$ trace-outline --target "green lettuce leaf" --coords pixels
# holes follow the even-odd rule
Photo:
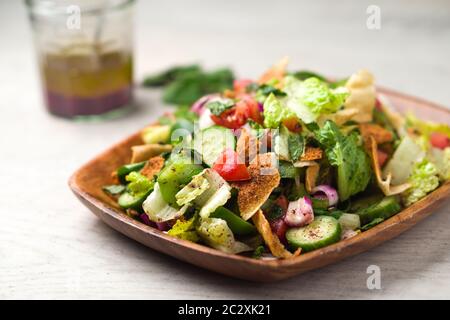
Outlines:
[[[282,121],[286,119],[290,118],[295,115],[294,113],[284,106],[280,100],[272,93],[267,97],[264,103],[264,113],[263,111],[264,119],[264,126],[267,128],[274,128],[274,129],[278,128]]]
[[[154,186],[154,181],[149,179],[141,174],[137,172],[132,172],[126,176],[126,181],[130,182],[127,186],[127,191],[134,195],[145,194],[152,190]]]
[[[406,206],[409,206],[414,203],[426,196],[430,192],[436,189],[439,185],[438,171],[435,165],[426,159],[425,159],[420,162],[416,163],[414,167],[411,175],[409,179],[411,186],[408,190],[403,193],[403,200]]]
[[[424,121],[419,119],[411,113],[408,113],[406,117],[406,124],[407,126],[415,129],[428,138],[433,132],[438,132],[447,135],[450,139],[450,126],[443,124],[436,123],[429,121]]]
[[[340,201],[344,201],[353,195],[364,190],[369,182],[372,174],[369,158],[359,144],[359,137],[355,131],[348,136],[344,136],[335,123],[329,120],[325,123],[323,127],[314,132],[317,139],[324,149],[330,164],[337,167],[337,178],[338,190]]]
[[[198,214],[193,215],[189,220],[178,220],[168,232],[169,235],[182,239],[194,242],[198,242],[200,239],[195,228],[198,220]]]

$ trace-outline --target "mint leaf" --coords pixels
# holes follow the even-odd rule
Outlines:
[[[216,101],[211,101],[206,104],[206,108],[208,108],[211,112],[213,114],[217,116],[220,116],[224,111],[229,109],[233,107],[234,105],[234,101],[230,100],[214,100]]]

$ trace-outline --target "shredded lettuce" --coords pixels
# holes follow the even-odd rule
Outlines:
[[[391,181],[393,185],[399,185],[407,182],[408,178],[411,174],[415,163],[420,161],[425,157],[425,153],[422,149],[410,136],[406,135],[401,141],[400,145],[398,146],[391,159],[386,165],[383,171],[383,176],[386,177],[390,172],[392,176]]]
[[[168,205],[164,200],[161,193],[158,183],[155,183],[153,192],[147,197],[142,206],[144,211],[152,222],[163,222],[171,220],[179,217],[183,215],[187,209],[188,205],[183,206],[181,209],[176,209]]]
[[[198,242],[200,239],[198,235],[195,227],[198,221],[198,214],[193,215],[189,220],[183,220],[179,219],[168,232],[169,235],[182,239],[194,242]]]
[[[203,171],[199,174],[193,176],[191,182],[181,189],[175,196],[178,205],[182,206],[191,202],[205,191],[211,186],[208,181],[204,176]]]
[[[431,148],[428,156],[431,160],[436,166],[440,180],[444,181],[449,180],[450,180],[450,147],[448,147],[443,150],[435,148]]]
[[[127,187],[127,191],[134,195],[145,194],[149,192],[154,186],[154,181],[149,179],[141,174],[137,172],[132,172],[126,176],[126,181],[130,182]]]
[[[291,76],[287,76],[285,79],[285,84],[284,91],[287,92],[288,96],[286,104],[288,108],[294,112],[303,122],[308,123],[314,122],[320,114],[327,114],[336,112],[344,103],[349,94],[348,90],[344,87],[339,87],[335,89],[331,89],[326,83],[314,77],[301,81]]]
[[[273,93],[270,93],[264,103],[264,113],[263,111],[264,119],[264,126],[267,128],[274,128],[274,129],[278,128],[282,121],[289,118],[295,116],[295,114],[287,108],[283,104]]]
[[[229,253],[237,253],[246,251],[250,251],[253,249],[243,243],[236,241],[233,234],[231,230],[228,226],[225,220],[217,218],[204,218],[206,219],[201,219],[200,224],[197,228],[197,231],[200,236],[207,244],[216,249]]]
[[[430,192],[437,188],[439,185],[438,171],[435,165],[426,159],[425,159],[420,162],[416,163],[413,169],[411,176],[409,177],[409,181],[411,184],[411,188],[404,192],[403,196],[403,200],[406,206],[409,206],[414,203],[426,196]]]
[[[285,126],[281,126],[280,130],[279,131],[276,135],[274,141],[274,152],[283,160],[290,160],[289,145],[289,131]]]
[[[344,201],[353,195],[364,190],[367,186],[370,180],[372,173],[369,158],[359,144],[359,138],[357,133],[353,132],[348,136],[344,136],[334,122],[330,121],[326,121],[323,127],[314,132],[316,138],[325,150],[329,163],[334,166],[337,166],[337,178],[338,190],[340,201]]]
[[[406,119],[406,125],[415,129],[428,138],[433,132],[438,132],[447,135],[450,139],[450,126],[449,126],[445,124],[440,124],[428,121],[424,121],[419,119],[410,112],[410,113],[407,114]]]

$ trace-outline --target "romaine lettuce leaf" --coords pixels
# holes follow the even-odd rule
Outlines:
[[[175,195],[176,200],[178,205],[182,206],[191,202],[205,191],[210,187],[210,185],[205,177],[203,172],[192,177],[192,180]]]
[[[426,196],[430,192],[437,188],[439,185],[438,171],[435,165],[426,159],[425,159],[420,162],[416,163],[414,167],[411,175],[408,181],[412,184],[411,188],[404,192],[403,196],[403,200],[406,206],[409,206],[414,203]]]
[[[448,147],[443,150],[435,148],[431,148],[429,154],[427,155],[436,166],[440,180],[444,181],[449,180],[450,180],[450,147]]]
[[[289,118],[293,117],[295,114],[287,108],[283,104],[272,92],[267,98],[264,103],[264,113],[263,111],[264,119],[264,126],[267,128],[274,128],[274,129],[278,128],[282,121]]]
[[[325,150],[328,160],[330,164],[337,167],[337,178],[338,190],[340,201],[344,201],[353,195],[364,190],[369,182],[372,174],[369,158],[359,144],[359,137],[355,131],[348,136],[344,136],[334,122],[330,121],[326,121],[323,127],[314,131],[316,138]]]
[[[189,220],[183,220],[179,219],[168,232],[169,235],[182,239],[194,242],[198,242],[200,239],[195,228],[196,225],[198,221],[198,214],[193,215]]]
[[[303,122],[308,123],[314,122],[320,114],[327,114],[336,112],[344,103],[349,94],[348,90],[344,87],[339,87],[335,89],[331,89],[326,83],[314,77],[301,81],[291,76],[287,76],[285,79],[285,85],[284,90],[288,95],[286,102],[287,107],[297,115]]]
[[[179,217],[183,215],[187,209],[188,205],[183,206],[181,209],[176,209],[168,205],[164,200],[160,191],[159,184],[155,183],[153,192],[147,197],[142,206],[144,211],[152,222],[163,222],[171,220]]]

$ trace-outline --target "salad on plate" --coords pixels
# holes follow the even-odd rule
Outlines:
[[[167,114],[141,131],[142,144],[131,147],[131,161],[112,172],[116,183],[103,188],[128,215],[171,236],[205,245],[227,253],[248,255],[257,258],[290,258],[356,236],[382,222],[423,198],[450,178],[450,126],[417,119],[412,112],[404,116],[396,112],[385,97],[377,92],[372,73],[362,69],[346,79],[334,81],[309,71],[287,72],[287,59],[283,59],[256,79],[235,79],[232,87],[216,93],[205,95],[191,105]]]

